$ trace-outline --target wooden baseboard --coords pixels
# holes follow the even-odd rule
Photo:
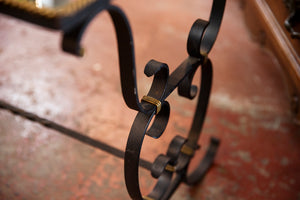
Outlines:
[[[300,123],[300,57],[299,59],[300,51],[300,40],[292,39],[287,31],[284,26],[284,21],[283,16],[288,15],[288,11],[284,6],[283,2],[279,2],[282,4],[281,6],[277,0],[275,4],[274,1],[262,0],[242,0],[246,23],[250,30],[255,40],[270,49],[274,54],[278,60],[283,69],[285,77],[285,80],[288,86],[291,103],[291,108],[297,122]],[[273,12],[280,12],[279,15]],[[283,7],[278,10],[278,6]]]

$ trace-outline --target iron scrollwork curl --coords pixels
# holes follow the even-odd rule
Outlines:
[[[211,139],[210,145],[203,160],[199,164],[197,168],[191,173],[187,174],[189,164],[194,155],[194,152],[199,148],[198,141],[204,121],[208,104],[212,82],[212,64],[208,55],[216,39],[222,19],[225,4],[225,0],[214,0],[212,7],[210,20],[206,21],[199,19],[195,21],[190,31],[187,44],[187,49],[189,56],[170,76],[165,76],[165,80],[158,82],[154,79],[151,89],[155,91],[154,87],[158,87],[158,92],[155,97],[162,103],[164,112],[157,114],[150,130],[157,132],[149,134],[147,130],[151,120],[156,113],[154,109],[150,112],[139,111],[135,119],[128,137],[124,160],[125,178],[127,189],[132,199],[140,200],[143,199],[149,200],[158,199],[169,199],[181,182],[191,185],[195,184],[202,180],[205,174],[212,164],[219,145],[219,140],[215,138]],[[192,99],[196,96],[197,91],[197,87],[191,84],[195,73],[201,65],[201,75],[200,92],[192,125],[187,137],[176,136],[171,142],[165,155],[162,154],[157,157],[152,165],[151,172],[152,176],[158,180],[152,191],[146,197],[141,194],[139,183],[139,173],[138,173],[140,154],[145,135],[158,138],[165,129],[169,116],[169,111],[170,107],[166,99],[177,87],[179,95]],[[150,61],[146,66],[146,68],[153,65],[153,61]],[[157,65],[168,66],[162,63],[158,64],[156,60]]]
[[[171,196],[178,186],[180,182],[184,182],[190,185],[196,184],[199,180],[200,182],[211,165],[220,142],[216,139],[212,139],[206,156],[192,174],[187,174],[188,165],[193,156],[195,151],[200,147],[197,144],[203,124],[208,103],[212,80],[212,66],[210,60],[200,59],[190,57],[180,65],[178,70],[171,74],[169,80],[174,80],[172,81],[167,83],[166,88],[174,88],[174,84],[179,85],[192,73],[202,64],[201,71],[201,87],[195,114],[191,129],[187,138],[176,136],[171,142],[167,151],[166,155],[159,155],[152,165],[151,172],[152,176],[158,179],[157,183],[152,192],[146,197],[142,196],[139,188],[138,173],[139,157],[143,141],[145,135],[152,136],[147,133],[148,126],[155,113],[154,111],[150,114],[139,112],[136,117],[129,135],[125,153],[125,179],[128,191],[132,199],[167,199]],[[157,129],[159,137],[164,129],[166,124],[158,125],[160,122],[157,118],[162,118],[166,122],[169,116],[169,112],[161,112],[156,115],[152,126],[161,127]],[[162,103],[168,105],[165,109],[169,109],[169,104],[165,100],[166,96],[165,95]],[[180,75],[182,76],[178,83],[173,82],[173,81]],[[183,71],[188,72],[184,75],[180,73],[185,72]]]
[[[109,6],[95,8],[94,12],[91,12],[88,18],[79,23],[74,27],[64,32],[62,43],[63,50],[74,55],[78,56],[82,56],[83,49],[80,44],[83,35],[86,29],[91,21],[98,13],[102,11],[107,10],[110,15],[113,22],[116,34],[118,46],[119,66],[121,83],[123,98],[127,106],[132,109],[146,113],[150,113],[152,109],[147,109],[148,106],[140,102],[137,88],[136,73],[135,54],[134,49],[134,45],[131,28],[129,23],[125,14],[119,7],[112,5],[107,5]],[[162,76],[167,73],[165,71],[169,69],[164,66],[156,66],[154,65],[150,67],[145,66],[145,73],[148,77],[154,75],[153,87],[156,91],[150,90],[151,95],[157,98],[156,93],[161,93],[164,91],[159,91],[160,87],[159,84],[162,79],[163,82]]]
[[[188,174],[188,167],[197,149],[199,149],[198,140],[200,136],[206,113],[211,89],[213,72],[212,65],[208,55],[212,48],[218,34],[222,19],[226,0],[213,0],[210,17],[208,21],[199,19],[195,21],[191,28],[187,42],[187,47],[188,57],[169,75],[169,69],[167,64],[153,60],[149,61],[146,66],[144,72],[147,77],[153,76],[153,81],[150,89],[148,93],[141,101],[137,92],[136,69],[135,63],[133,38],[130,26],[126,16],[121,9],[109,3],[105,4],[100,4],[91,11],[87,17],[80,19],[76,25],[64,31],[62,44],[63,50],[78,56],[82,56],[83,52],[80,43],[82,36],[90,22],[99,12],[106,10],[110,14],[115,28],[117,38],[119,58],[119,65],[123,98],[128,107],[138,112],[131,128],[128,138],[125,152],[88,137],[82,134],[23,110],[10,105],[5,102],[0,100],[0,108],[8,110],[29,120],[39,123],[44,126],[58,131],[73,138],[124,159],[125,181],[128,192],[132,199],[137,200],[164,200],[170,198],[181,182],[183,182],[189,185],[193,185],[201,181],[212,164],[219,145],[219,140],[215,138],[211,139],[209,147],[203,159],[198,165],[194,171]],[[189,99],[195,98],[197,93],[197,86],[191,85],[196,71],[199,67],[201,70],[201,75],[200,90],[194,116],[190,130],[186,138],[179,136],[175,136],[171,142],[166,153],[158,155],[153,164],[140,158],[140,153],[145,135],[158,139],[163,134],[168,123],[170,112],[170,105],[166,99],[177,87],[178,94]],[[139,165],[150,170],[153,177],[158,180],[152,191],[146,197],[141,194],[139,183]]]

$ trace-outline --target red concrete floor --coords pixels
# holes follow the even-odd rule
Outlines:
[[[171,199],[178,200],[211,199],[226,200],[300,200],[300,127],[295,124],[289,110],[287,91],[281,69],[276,60],[269,52],[252,41],[243,20],[243,14],[238,0],[228,0],[222,27],[218,39],[210,56],[214,65],[214,84],[209,109],[200,143],[205,150],[210,136],[215,136],[223,140],[214,164],[201,185],[192,188],[182,184]],[[83,43],[86,48],[86,55],[82,59],[60,52],[60,33],[44,29],[12,18],[4,15],[0,15],[0,89],[1,99],[82,132],[91,137],[102,140],[124,150],[128,133],[136,113],[126,107],[121,95],[116,47],[116,43],[111,22],[107,13],[102,13],[93,21],[84,37]],[[0,200],[62,200],[129,199],[123,179],[123,161],[72,139],[11,114],[1,110],[0,115]],[[211,1],[203,0],[186,1],[174,0],[157,1],[149,6],[149,1],[144,0],[126,1],[117,0],[113,2],[121,6],[128,15],[133,30],[136,50],[137,72],[139,91],[141,95],[146,94],[152,81],[142,74],[144,66],[151,58],[167,63],[172,71],[187,55],[185,48],[188,32],[195,19],[208,17]],[[160,140],[147,139],[143,148],[142,157],[151,161],[160,153],[164,153],[171,139],[178,134],[185,136],[191,122],[195,101],[189,101],[175,94],[168,98],[171,105],[171,117],[166,131]],[[141,183],[144,192],[149,191],[154,182],[148,171],[140,169]]]

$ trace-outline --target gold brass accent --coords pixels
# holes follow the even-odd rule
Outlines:
[[[181,149],[181,152],[189,156],[192,156],[194,153],[194,149],[193,149],[190,147],[186,145],[183,145]]]
[[[95,0],[77,0],[60,7],[54,8],[41,8],[37,7],[35,3],[33,2],[14,0],[0,0],[0,2],[2,2],[7,5],[9,5],[18,9],[21,9],[32,14],[37,14],[43,16],[47,18],[54,18],[59,16],[63,17],[64,16],[68,16],[78,11],[83,8],[87,5],[91,3],[97,1]]]
[[[208,54],[205,52],[200,52],[201,56],[203,56],[203,64],[205,64],[207,62],[208,58]]]
[[[83,57],[85,52],[85,49],[84,48],[80,48],[79,55],[79,56]]]
[[[165,170],[172,172],[175,172],[175,167],[171,165],[167,164],[169,165],[166,165]]]
[[[143,200],[156,200],[152,198],[147,196],[143,196]]]
[[[161,108],[161,102],[158,100],[152,97],[148,96],[143,96],[142,101],[143,101],[147,102],[156,106],[156,114],[158,114],[160,112]]]

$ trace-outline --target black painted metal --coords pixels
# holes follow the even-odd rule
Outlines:
[[[89,7],[89,14],[82,18],[76,23],[64,30],[62,46],[63,50],[78,56],[82,56],[82,49],[80,42],[86,28],[92,19],[100,12],[106,10],[108,11],[113,21],[117,37],[121,83],[123,97],[128,107],[138,112],[131,129],[128,138],[125,152],[93,139],[56,123],[20,109],[0,100],[0,108],[8,110],[15,114],[40,124],[44,126],[58,131],[82,142],[105,151],[120,158],[124,158],[125,180],[127,189],[131,198],[136,200],[149,199],[162,200],[169,199],[177,188],[182,182],[190,185],[194,185],[201,181],[212,164],[219,145],[219,139],[212,138],[208,149],[205,156],[194,171],[188,174],[189,164],[195,153],[199,148],[198,143],[205,117],[211,89],[213,72],[212,65],[208,55],[214,44],[221,24],[226,0],[214,0],[209,21],[199,19],[193,24],[188,37],[187,46],[188,57],[170,75],[167,64],[152,60],[147,63],[144,72],[146,76],[154,76],[152,85],[147,95],[150,98],[155,100],[159,104],[155,104],[150,101],[141,101],[137,91],[136,70],[134,54],[134,44],[130,26],[126,16],[121,9],[113,5],[105,3],[99,3],[98,6]],[[140,158],[140,153],[145,135],[158,139],[163,133],[168,123],[170,112],[170,105],[166,99],[178,87],[178,94],[189,99],[193,99],[197,94],[197,86],[192,85],[192,81],[196,71],[199,67],[201,71],[200,93],[199,91],[198,100],[192,125],[187,137],[175,136],[171,142],[166,153],[159,155],[153,164]],[[144,198],[140,191],[139,178],[139,165],[151,171],[152,176],[158,180],[152,191]],[[153,119],[151,127],[148,126]],[[161,105],[161,109],[157,108]]]
[[[201,64],[201,80],[199,97],[193,123],[187,138],[181,138],[178,136],[174,138],[170,145],[166,155],[159,155],[152,166],[152,173],[153,177],[158,178],[157,183],[151,193],[145,199],[169,199],[181,182],[185,182],[190,185],[195,184],[202,180],[205,174],[212,164],[215,155],[219,144],[218,140],[213,138],[205,157],[193,173],[187,174],[188,167],[193,154],[188,154],[183,151],[183,147],[188,148],[193,152],[199,148],[197,144],[205,118],[212,82],[212,65],[208,55],[216,39],[223,15],[225,4],[225,0],[215,0],[212,7],[210,20],[206,21],[198,19],[193,25],[188,38],[187,49],[189,56],[170,76],[165,78],[165,82],[161,81],[161,86],[165,86],[164,90],[160,88],[158,94],[159,100],[165,105],[164,110],[169,109],[169,105],[166,99],[173,91],[176,87],[180,95],[191,99],[195,97],[197,87],[192,85],[192,80],[196,70]],[[144,199],[140,191],[138,169],[140,153],[142,145],[145,135],[150,135],[146,133],[150,122],[156,112],[148,113],[141,111],[137,114],[128,138],[125,154],[125,160],[124,164],[126,185],[131,198],[137,200]],[[169,112],[165,111],[156,115],[152,125],[157,127],[157,132],[163,132],[167,121],[169,117]],[[157,121],[156,117],[162,119]]]

